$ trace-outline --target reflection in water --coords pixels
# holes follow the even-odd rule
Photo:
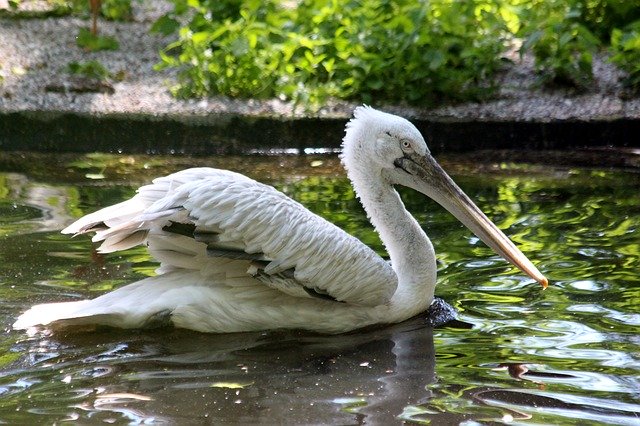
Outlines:
[[[160,330],[143,332],[108,330],[70,335],[26,335],[8,329],[18,313],[34,303],[89,297],[153,273],[155,266],[142,247],[120,255],[101,256],[92,251],[89,239],[60,236],[57,230],[80,215],[131,196],[132,186],[107,184],[118,180],[131,181],[133,186],[186,165],[221,164],[270,182],[384,254],[380,241],[373,233],[334,157],[284,157],[225,159],[178,159],[172,164],[153,158],[96,155],[68,161],[63,177],[25,165],[35,179],[16,173],[0,174],[0,318],[7,331],[0,340],[0,422],[15,424],[71,421],[81,423],[175,423],[394,424],[400,419],[413,423],[447,424],[501,422],[548,424],[638,424],[640,409],[640,339],[637,331],[640,324],[640,199],[638,174],[587,170],[550,170],[519,166],[502,167],[501,172],[470,176],[464,165],[449,164],[462,188],[534,259],[553,282],[544,292],[502,261],[439,207],[407,190],[400,194],[433,239],[441,271],[436,293],[460,309],[460,319],[474,327],[430,329],[420,317],[401,324],[335,336],[279,331],[246,334],[208,335],[175,330]]]
[[[489,390],[474,390],[472,397],[478,401],[487,405],[506,408],[514,414],[513,418],[531,419],[532,415],[526,412],[537,411],[537,407],[543,407],[547,410],[565,418],[570,421],[576,418],[610,424],[637,425],[640,418],[640,406],[632,404],[622,404],[618,403],[612,408],[610,400],[594,398],[576,397],[571,395],[551,394],[543,392],[487,389]]]
[[[426,403],[432,394],[424,387],[434,381],[435,358],[432,329],[424,326],[424,318],[416,318],[402,324],[339,336],[327,336],[289,332],[248,333],[225,335],[207,335],[178,330],[149,332],[132,337],[130,333],[115,330],[66,336],[35,337],[16,345],[20,350],[29,354],[29,371],[18,369],[6,372],[5,379],[21,377],[22,385],[5,389],[4,397],[9,399],[26,391],[35,397],[21,403],[21,410],[44,415],[52,414],[47,408],[51,387],[66,388],[66,397],[57,398],[68,419],[89,414],[107,421],[107,416],[130,420],[206,418],[211,421],[250,423],[262,418],[264,423],[359,423],[365,419],[376,424],[389,424],[409,406]],[[38,355],[44,351],[50,355],[46,359]]]
[[[11,230],[12,235],[18,235],[33,232],[58,231],[64,224],[69,222],[72,218],[67,210],[70,201],[72,189],[52,186],[45,184],[37,184],[28,180],[26,176],[12,173],[0,175],[0,186],[7,189],[7,196],[0,198],[0,229]],[[10,200],[21,200],[19,205]]]

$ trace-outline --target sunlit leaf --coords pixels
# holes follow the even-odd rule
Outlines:
[[[89,179],[96,180],[104,179],[105,177],[105,175],[101,173],[89,173],[84,176]]]
[[[253,382],[244,383],[232,382],[215,382],[210,385],[210,387],[218,388],[235,389],[243,389],[254,384]]]

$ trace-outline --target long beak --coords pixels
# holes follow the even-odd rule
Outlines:
[[[542,285],[543,289],[548,286],[548,280],[496,225],[491,221],[455,183],[440,166],[431,155],[408,154],[402,158],[395,160],[395,165],[410,175],[409,179],[406,184],[432,198],[444,207],[473,232],[477,236],[497,253]]]

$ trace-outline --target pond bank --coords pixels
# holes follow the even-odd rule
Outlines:
[[[248,153],[273,150],[281,152],[301,153],[323,149],[339,149],[347,117],[309,117],[257,116],[238,113],[184,114],[104,113],[47,111],[24,111],[8,112],[0,111],[0,150],[26,150],[50,152],[103,152],[181,154],[199,155]],[[632,118],[609,118],[598,120],[517,121],[427,117],[411,119],[424,134],[434,152],[459,152],[508,149],[515,150],[572,150],[598,147],[637,148],[640,132],[640,120]]]

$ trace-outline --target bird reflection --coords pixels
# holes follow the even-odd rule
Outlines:
[[[432,328],[425,325],[425,317],[417,317],[400,324],[382,328],[373,328],[356,333],[333,336],[287,331],[210,335],[178,330],[159,331],[134,334],[115,331],[73,334],[66,337],[56,336],[59,356],[56,362],[69,366],[65,371],[65,380],[78,387],[83,386],[94,390],[80,404],[74,399],[74,406],[86,415],[92,410],[104,415],[107,410],[117,419],[126,409],[128,421],[134,411],[140,419],[161,419],[169,421],[204,420],[215,422],[314,424],[387,424],[396,421],[408,406],[425,403],[432,396],[426,386],[435,380],[435,355]],[[120,405],[115,398],[105,405],[101,394],[126,394],[139,395],[136,400],[124,399]],[[100,375],[90,377],[90,371],[101,371]],[[109,365],[108,371],[99,367]]]
[[[19,400],[22,411],[46,412],[54,403],[59,417],[47,417],[51,424],[67,418],[84,424],[102,419],[106,422],[189,424],[205,423],[270,424],[397,424],[398,420],[429,421],[439,424],[459,424],[465,421],[493,418],[503,422],[525,420],[541,410],[550,410],[576,418],[585,413],[597,420],[612,418],[620,424],[634,424],[640,411],[635,404],[611,404],[610,400],[531,388],[531,379],[542,382],[572,378],[564,373],[531,370],[536,366],[511,363],[503,365],[522,386],[504,387],[479,382],[468,385],[468,378],[442,380],[436,385],[433,329],[425,324],[425,317],[417,317],[399,324],[335,336],[287,331],[218,335],[197,333],[175,329],[138,332],[112,330],[37,337],[18,342],[14,350],[27,353],[26,365],[2,372],[7,391],[3,397]],[[453,395],[474,407],[463,410],[448,409],[445,400]],[[30,398],[44,393],[50,398]],[[458,408],[460,401],[450,403]]]

